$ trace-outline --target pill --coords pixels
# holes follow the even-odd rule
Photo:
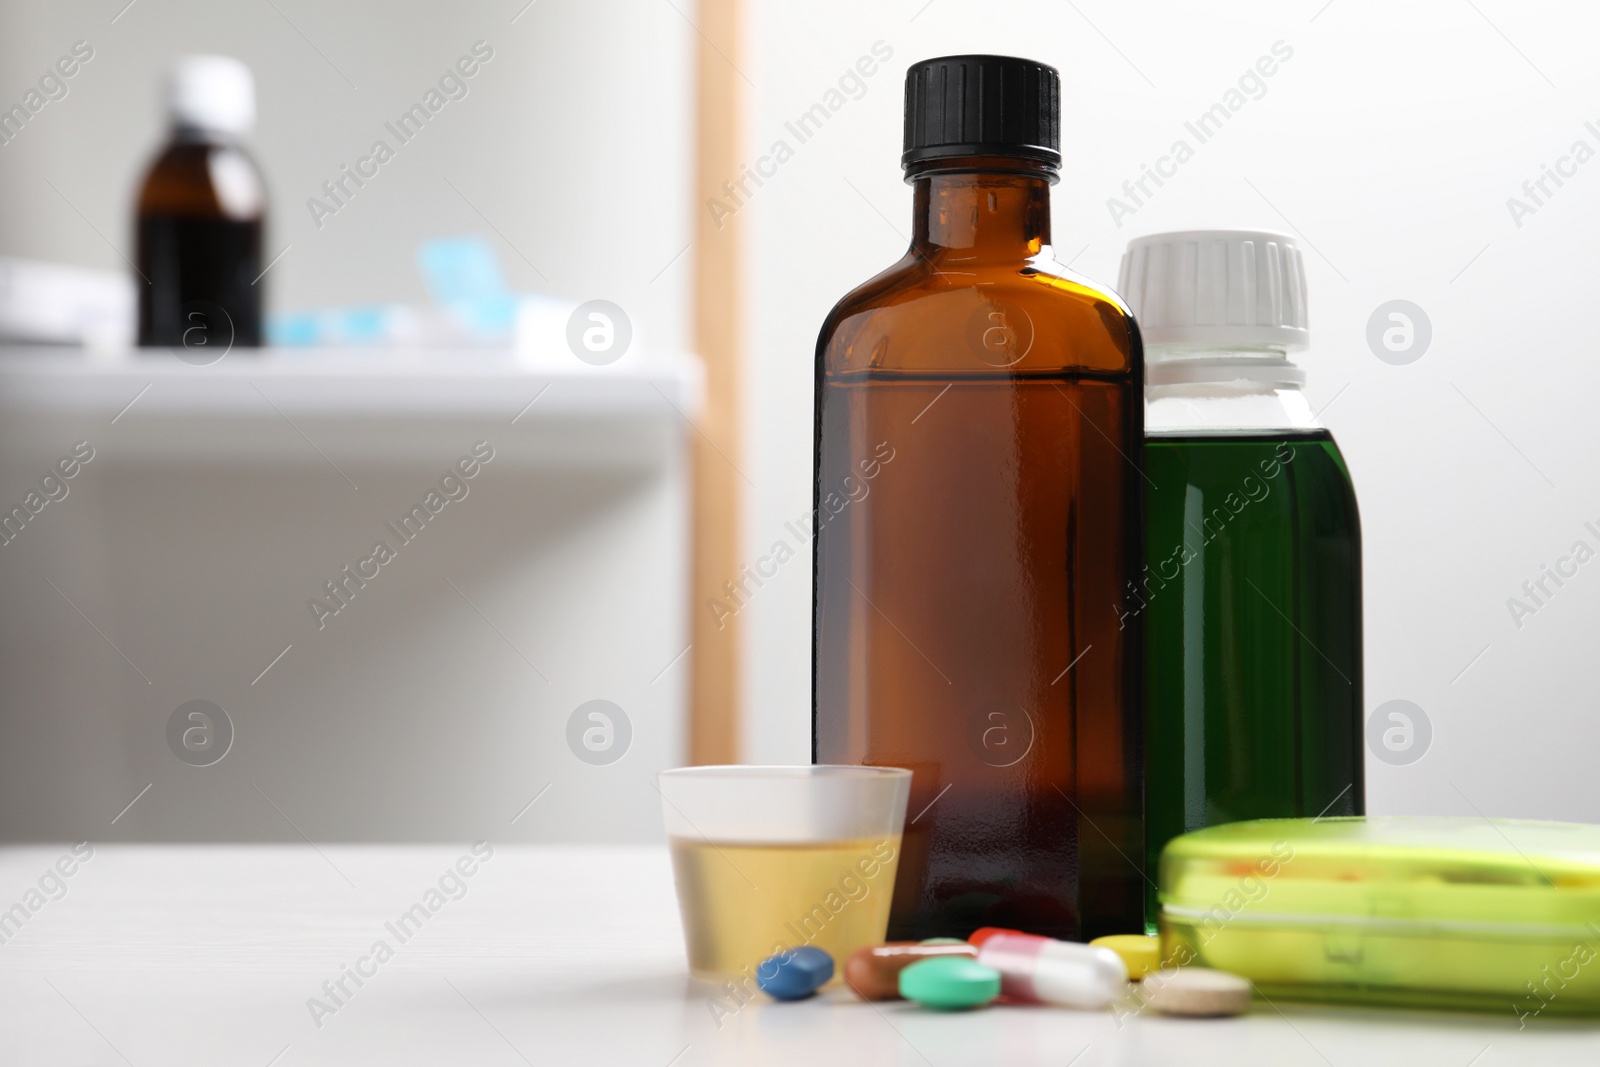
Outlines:
[[[827,952],[814,946],[804,945],[772,955],[757,966],[756,981],[761,990],[778,1000],[798,1000],[812,995],[832,978],[834,971],[834,961]]]
[[[1109,949],[994,928],[982,928],[969,939],[978,946],[978,961],[1001,972],[1003,995],[1012,1000],[1086,1009],[1102,1009],[1125,989],[1129,973],[1120,956]]]
[[[1123,960],[1131,980],[1139,981],[1146,975],[1159,969],[1161,964],[1159,938],[1140,934],[1105,935],[1090,941],[1091,946],[1102,947],[1114,952]]]
[[[977,949],[967,942],[955,939],[938,939],[919,943],[895,942],[856,949],[846,960],[843,971],[845,982],[859,995],[868,1001],[899,998],[899,974],[908,966],[921,960],[947,956],[970,959],[977,955]]]
[[[959,938],[943,937],[935,937],[921,940],[918,944],[925,945],[969,944],[970,943]]]
[[[1144,982],[1142,992],[1144,1002],[1150,1007],[1165,1014],[1189,1016],[1228,1016],[1241,1014],[1248,1008],[1252,992],[1250,983],[1244,979],[1224,972],[1196,967],[1184,967],[1152,972]]]
[[[1000,994],[1002,976],[994,969],[965,956],[948,955],[916,961],[900,971],[898,982],[900,995],[925,1007],[941,1010],[954,1010],[976,1008],[987,1004]]]

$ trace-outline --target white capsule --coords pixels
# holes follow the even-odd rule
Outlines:
[[[1002,995],[1014,1000],[1093,1010],[1103,1008],[1126,988],[1128,970],[1120,956],[1106,948],[1064,941],[1018,932],[985,929],[972,937],[979,946],[978,961],[999,971],[1002,977]]]

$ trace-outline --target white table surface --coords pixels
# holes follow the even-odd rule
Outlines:
[[[385,928],[469,849],[462,846],[101,846],[67,879],[60,899],[25,896],[67,848],[31,846],[0,849],[0,909],[44,901],[0,947],[0,1065],[300,1067],[313,1064],[470,1065],[564,1064],[693,1067],[706,1064],[947,1065],[1257,1064],[1422,1065],[1600,1064],[1600,1026],[1544,1017],[1520,1029],[1512,1011],[1483,1015],[1365,1010],[1278,1003],[1233,1020],[1200,1021],[1010,1006],[954,1015],[923,1012],[906,1003],[865,1005],[844,991],[799,1004],[753,1003],[717,1024],[705,989],[687,980],[668,860],[665,848],[501,846],[403,945]],[[340,1006],[317,1025],[306,1002],[382,938],[395,950]]]

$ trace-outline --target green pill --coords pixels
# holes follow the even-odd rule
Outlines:
[[[919,944],[926,945],[955,944],[969,944],[966,940],[958,938],[940,937],[923,939]]]
[[[901,997],[914,1001],[925,1007],[940,1010],[968,1009],[984,1006],[1000,994],[1001,976],[997,970],[966,957],[944,956],[922,960],[907,967],[899,974],[899,990]]]

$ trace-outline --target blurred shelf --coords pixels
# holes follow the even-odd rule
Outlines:
[[[321,462],[316,448],[356,461],[411,461],[460,451],[477,439],[488,439],[514,460],[565,465],[657,465],[701,411],[704,372],[698,357],[684,353],[633,353],[608,366],[588,365],[567,354],[536,363],[500,350],[262,349],[232,352],[213,365],[192,365],[163,349],[108,355],[69,349],[0,346],[0,440],[9,448],[37,439],[43,448],[59,448],[61,432],[106,442],[112,461],[215,462]]]
[[[701,380],[699,360],[686,354],[639,355],[599,368],[570,357],[545,363],[522,362],[503,351],[426,352],[336,349],[262,349],[233,352],[210,366],[190,365],[163,349],[115,355],[93,355],[74,350],[0,346],[0,408],[28,407],[116,413],[146,386],[150,387],[137,406],[141,416],[227,413],[235,417],[279,418],[272,405],[287,413],[449,415],[506,413],[509,419],[546,384],[551,388],[523,418],[626,414],[648,417],[677,409],[692,418],[699,408]]]

